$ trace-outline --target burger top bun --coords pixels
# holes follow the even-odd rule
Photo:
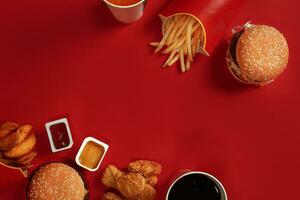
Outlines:
[[[71,167],[67,165],[60,163],[52,163],[44,166],[39,169],[34,175],[31,180],[28,190],[28,199],[31,200],[83,200],[85,196],[86,192],[83,181],[80,175]]]
[[[240,37],[237,44],[236,53],[236,58],[240,68],[241,74],[246,75],[249,80],[253,80],[257,82],[264,82],[266,83],[273,80],[283,72],[288,62],[289,52],[288,45],[286,40],[282,34],[276,29],[272,27],[264,25],[254,25],[246,28]]]

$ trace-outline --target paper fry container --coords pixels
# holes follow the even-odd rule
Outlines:
[[[25,178],[26,177],[28,176],[28,167],[24,167],[14,166],[7,164],[2,160],[0,160],[0,165],[1,165],[10,169],[17,170],[19,170]]]
[[[231,22],[236,13],[243,2],[243,0],[172,0],[162,11],[160,14],[165,17],[170,17],[181,14],[186,14],[195,17],[197,21],[201,24],[203,31],[204,37],[203,46],[198,48],[198,52],[202,52],[207,55],[212,52],[218,43],[224,35],[226,31],[228,26]]]

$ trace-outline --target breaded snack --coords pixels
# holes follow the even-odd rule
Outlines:
[[[101,200],[155,200],[157,192],[154,188],[157,185],[158,179],[156,175],[161,173],[162,166],[158,163],[153,161],[143,160],[137,160],[139,161],[131,162],[128,166],[128,171],[130,172],[125,172],[121,171],[113,165],[109,165],[105,170],[103,174],[102,180],[103,184],[110,188],[117,190],[117,194],[110,192],[104,194]]]
[[[1,157],[0,160],[0,164],[3,164],[8,166],[15,167],[17,164],[15,160],[14,159],[6,158]]]
[[[104,194],[103,195],[101,200],[123,200],[123,198],[116,194],[112,192],[108,192]]]
[[[124,197],[128,198],[133,197],[137,195],[143,191],[146,184],[145,178],[141,175],[137,173],[128,173],[128,174],[121,176],[117,181],[116,185],[117,189]]]
[[[148,184],[146,184],[142,192],[135,196],[136,197],[129,198],[129,200],[154,200],[156,199],[156,195],[157,193],[155,189],[151,186]]]
[[[109,187],[116,188],[116,184],[118,179],[125,174],[123,172],[116,167],[117,166],[112,165],[108,165],[104,171],[103,174],[102,178],[102,182],[105,186]]]
[[[155,189],[151,186],[147,184],[146,185],[144,189],[139,195],[138,200],[154,200],[156,199],[156,195],[157,193]]]
[[[32,131],[25,139],[14,147],[10,149],[9,150],[4,152],[3,155],[9,158],[17,158],[22,156],[28,153],[32,150],[36,143],[36,137],[34,133]]]
[[[162,168],[161,164],[158,163],[153,161],[143,160],[137,160],[139,161],[135,161],[130,163],[129,162],[128,169],[130,172],[141,173],[143,176],[148,177],[153,175],[157,175],[161,173]]]
[[[32,126],[30,125],[22,125],[14,132],[8,134],[4,137],[0,138],[0,150],[4,150],[4,151],[8,150],[12,148],[21,142],[30,134],[32,130]]]
[[[32,126],[28,124],[20,125],[14,122],[7,121],[0,126],[0,164],[8,168],[19,170],[26,178],[28,175],[28,169],[32,166],[31,162],[37,154],[37,152],[31,152],[36,144],[37,139]]]
[[[146,179],[146,183],[152,186],[153,187],[155,187],[157,184],[158,180],[157,176],[154,175],[152,176],[144,178]]]
[[[31,162],[37,154],[37,152],[35,151],[33,151],[29,153],[24,155],[16,160],[17,163],[24,166],[29,165],[30,165]]]
[[[7,122],[3,123],[0,127],[0,137],[4,137],[5,136],[11,132],[16,130],[19,126],[17,123],[13,122]]]

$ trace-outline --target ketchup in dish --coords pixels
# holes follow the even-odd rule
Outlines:
[[[66,147],[70,144],[70,140],[68,136],[68,133],[66,125],[63,123],[57,123],[59,124],[55,124],[51,126],[50,125],[50,130],[54,145],[56,149],[60,149]]]

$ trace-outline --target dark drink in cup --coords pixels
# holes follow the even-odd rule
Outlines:
[[[209,174],[202,172],[187,172],[177,178],[171,185],[168,191],[167,195],[166,200],[202,200],[200,199],[207,200],[227,200],[227,196],[224,188],[220,182],[213,176]]]

